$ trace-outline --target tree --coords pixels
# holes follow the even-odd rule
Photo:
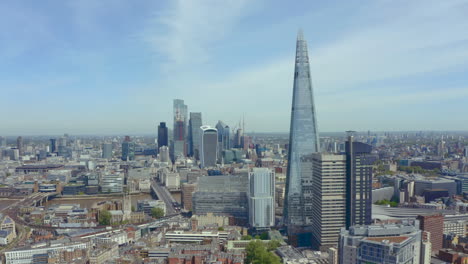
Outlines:
[[[160,208],[152,208],[151,211],[151,215],[152,217],[157,219],[163,217],[164,215],[164,210]]]
[[[224,231],[224,228],[223,227],[219,227],[218,230],[219,231]]]
[[[134,206],[132,204],[131,209],[131,211],[134,212],[136,211]]]
[[[268,240],[269,236],[268,238],[268,232],[262,232],[264,233],[260,234],[260,236],[259,236],[261,240]]]
[[[252,240],[246,247],[246,254],[245,263],[248,264],[281,264],[280,259],[278,256],[271,252],[267,250],[267,249],[264,243],[260,240]]]
[[[281,244],[280,241],[276,240],[272,240],[268,243],[267,248],[268,251],[273,251],[277,249]]]
[[[111,223],[111,219],[112,217],[110,212],[106,210],[102,210],[99,215],[99,224],[102,225],[110,225]]]
[[[245,235],[241,237],[241,240],[252,240],[253,239],[252,236],[248,235]]]

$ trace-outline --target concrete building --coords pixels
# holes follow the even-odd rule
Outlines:
[[[444,221],[443,235],[444,234],[448,234],[452,233],[457,235],[463,237],[466,235],[466,221],[460,220],[456,221]]]
[[[345,264],[368,263],[404,264],[408,263],[419,264],[420,260],[421,232],[419,229],[418,221],[414,220],[403,220],[399,223],[395,224],[365,225],[351,226],[348,231],[343,228],[340,234],[339,255],[340,263]]]
[[[33,248],[17,249],[5,252],[5,264],[22,264],[37,263],[37,261],[34,261],[34,257],[37,256],[47,254],[64,252],[65,251],[73,251],[76,249],[88,249],[89,247],[88,243],[82,242],[76,243],[70,243],[66,244],[58,243],[54,243],[49,246],[38,248]]]
[[[200,138],[201,136],[200,145],[200,164],[202,168],[208,167],[212,167],[216,166],[217,158],[218,140],[217,131],[215,128],[208,126],[201,126],[200,129]]]
[[[275,173],[271,169],[265,168],[253,168],[252,172],[249,173],[248,187],[249,221],[250,226],[256,229],[266,229],[275,225],[275,205],[274,201],[275,193]]]
[[[312,244],[315,249],[323,251],[331,247],[338,245],[340,231],[345,225],[346,203],[346,156],[320,153],[315,153],[312,155],[313,173],[312,191],[315,198],[312,204],[312,227],[314,231],[312,233]]]
[[[192,211],[192,197],[194,191],[195,193],[197,186],[197,184],[195,183],[183,183],[181,189],[181,201],[182,205],[185,210]]]

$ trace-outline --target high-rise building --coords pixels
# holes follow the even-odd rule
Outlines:
[[[288,228],[288,233],[294,244],[301,246],[310,245],[310,234],[302,229],[311,225],[311,213],[312,207],[311,186],[313,177],[312,172],[312,163],[311,154],[319,151],[319,141],[318,132],[311,79],[307,44],[300,30],[297,38],[292,105],[288,159],[284,213],[284,223]]]
[[[8,146],[7,145],[7,141],[5,137],[1,136],[0,137],[0,148]]]
[[[162,147],[163,146],[168,146],[168,129],[165,122],[160,122],[160,124],[158,126],[158,149]]]
[[[218,151],[217,155],[218,161],[221,161],[222,157],[222,152],[224,149],[224,141],[222,140],[226,139],[224,137],[225,132],[224,130],[226,126],[221,120],[219,120],[215,127],[217,129],[218,135]]]
[[[269,228],[275,224],[275,205],[274,201],[275,191],[275,173],[271,169],[265,168],[253,168],[252,172],[249,173],[248,190],[249,218],[249,222],[250,226],[256,229],[265,229]]]
[[[22,156],[24,155],[24,144],[23,139],[20,135],[17,139],[17,148],[19,152],[19,155]]]
[[[313,175],[312,190],[314,199],[312,205],[312,227],[314,231],[312,233],[312,245],[315,249],[323,251],[331,247],[338,245],[340,231],[345,225],[346,203],[346,156],[320,153],[315,153],[312,155],[313,167]]]
[[[405,264],[409,263],[420,264],[421,231],[419,229],[419,224],[417,220],[403,220],[399,223],[389,224],[363,225],[353,226],[347,230],[343,228],[340,234],[339,251],[340,264],[368,263]]]
[[[218,143],[217,136],[217,131],[215,128],[208,126],[201,126],[200,129],[200,136],[201,140],[200,141],[200,162],[202,168],[216,166],[217,156],[217,147]]]
[[[124,142],[122,144],[122,155],[121,159],[124,161],[129,160],[134,160],[135,158],[135,146],[134,142],[132,142],[129,136],[125,136]]]
[[[173,111],[174,129],[173,134],[174,132],[174,139],[177,138],[175,134],[180,132],[176,132],[176,122],[178,121],[182,121],[183,123],[184,130],[183,135],[187,135],[188,125],[188,109],[187,105],[184,104],[184,100],[178,99],[174,99],[173,104]]]
[[[234,142],[234,147],[237,148],[243,148],[242,139],[243,134],[243,130],[240,128],[238,128],[235,135]]]
[[[110,143],[103,143],[102,146],[102,158],[107,159],[111,159],[112,157],[112,144]]]
[[[468,146],[465,146],[464,149],[464,153],[463,151],[464,157],[468,157]],[[6,146],[6,141],[5,144]]]
[[[429,241],[431,242],[432,246],[432,252],[439,252],[440,249],[443,248],[443,236],[444,220],[444,216],[440,214],[433,215],[425,215],[427,216],[420,215],[416,218],[420,221],[420,227],[422,231],[430,232],[430,237]]]
[[[361,142],[354,142],[353,132],[350,131],[349,134],[345,149],[346,155],[346,188],[347,186],[346,194],[347,198],[346,211],[346,228],[355,225],[367,225],[371,224],[372,218],[372,175],[373,165],[376,159],[375,157],[371,155],[372,146]]]
[[[50,153],[54,153],[57,152],[57,148],[56,139],[50,139]]]
[[[202,125],[202,114],[199,112],[191,112],[190,114],[189,127],[189,155],[194,157],[199,160],[200,144],[200,138],[201,140],[200,132],[200,128]]]

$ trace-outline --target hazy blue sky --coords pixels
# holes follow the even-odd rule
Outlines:
[[[204,123],[214,125],[219,118],[230,125],[237,123],[244,112],[247,131],[289,131],[295,40],[298,28],[302,28],[308,41],[319,131],[369,130],[468,130],[468,1],[406,0],[307,1],[235,0],[226,1],[154,0],[99,0],[49,1],[0,1],[0,135],[109,133],[116,134],[155,133],[157,122],[166,121],[172,126],[172,98],[185,99],[190,111],[203,113]]]

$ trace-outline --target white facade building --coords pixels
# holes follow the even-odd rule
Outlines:
[[[275,206],[274,202],[275,190],[275,173],[271,169],[265,168],[255,168],[249,173],[248,190],[249,216],[249,223],[251,227],[258,228],[268,228],[275,225]]]

